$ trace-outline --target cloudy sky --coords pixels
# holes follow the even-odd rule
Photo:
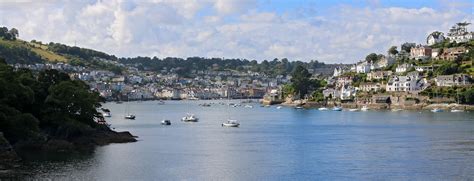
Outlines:
[[[261,60],[287,57],[291,60],[299,60],[303,61],[318,60],[330,63],[348,63],[355,62],[371,52],[384,53],[392,45],[399,45],[405,41],[424,43],[427,34],[435,30],[446,32],[454,23],[462,21],[472,22],[473,14],[473,1],[458,1],[440,0],[436,1],[418,0],[351,0],[334,1],[288,0],[130,0],[47,0],[43,1],[15,0],[0,0],[0,26],[14,27],[20,30],[20,38],[26,40],[36,39],[45,42],[57,42],[100,50],[119,56],[131,57],[135,56],[180,57],[198,56],[207,57],[243,58]]]

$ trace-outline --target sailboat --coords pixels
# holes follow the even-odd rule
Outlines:
[[[464,110],[460,109],[453,108],[450,112],[456,113],[457,112],[464,112]],[[457,103],[459,106],[459,94],[457,94]]]
[[[439,108],[435,108],[430,111],[436,113],[439,112],[443,112],[443,110]],[[437,98],[437,89],[435,92]],[[439,99],[438,98],[438,100],[439,100]],[[438,103],[439,103],[439,102],[438,101]]]
[[[137,117],[134,115],[129,113],[129,103],[128,94],[127,97],[126,110],[125,108],[126,113],[124,118],[127,119],[133,120]]]
[[[228,93],[228,104],[227,104],[228,106],[227,111],[228,117],[227,121],[221,124],[222,127],[239,127],[240,123],[237,122],[237,120],[234,120],[230,119],[230,114],[229,110],[230,106],[229,100],[230,98]]]
[[[361,109],[361,111],[368,111],[369,109],[365,104]]]

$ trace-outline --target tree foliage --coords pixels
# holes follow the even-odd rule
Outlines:
[[[0,132],[4,133],[6,138],[12,143],[23,140],[35,139],[44,131],[51,137],[59,136],[68,139],[75,134],[81,134],[84,129],[91,129],[97,126],[93,119],[99,115],[96,109],[100,106],[101,99],[97,92],[91,92],[88,86],[83,82],[74,80],[70,80],[69,76],[56,70],[48,70],[40,72],[36,77],[30,71],[25,69],[15,70],[6,64],[5,60],[0,60],[0,92]]]
[[[298,67],[297,65],[292,73],[291,84],[294,89],[295,93],[296,94],[300,97],[298,98],[302,98],[307,94],[311,87],[311,83],[310,79],[311,75],[306,68],[302,67],[304,66],[299,65]]]

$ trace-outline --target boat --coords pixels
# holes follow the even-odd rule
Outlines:
[[[237,127],[241,124],[237,122],[237,120],[230,119],[230,106],[231,104],[229,103],[230,99],[230,97],[228,94],[227,103],[228,107],[227,108],[227,117],[228,115],[227,121],[221,124],[222,127]]]
[[[319,111],[325,111],[329,110],[329,109],[325,107],[318,108]]]
[[[186,116],[181,119],[182,121],[187,122],[198,122],[199,118],[198,119],[195,115],[191,114],[188,113]]]
[[[334,111],[342,111],[342,108],[340,107],[335,107],[331,110]]]
[[[222,126],[225,127],[238,127],[240,124],[235,120],[227,120],[227,122],[222,123]]]
[[[264,105],[264,107],[270,107],[270,105]]]
[[[252,105],[248,105],[248,104],[243,107],[248,108],[253,108],[253,106]]]
[[[126,119],[134,120],[136,118],[135,115],[131,114],[129,114],[125,116],[125,120]]]
[[[303,107],[301,106],[296,106],[295,109],[303,109]]]
[[[281,109],[283,107],[281,106],[277,106],[276,109]]]
[[[127,102],[125,104],[125,108],[124,112],[125,116],[125,119],[132,119],[132,120],[136,118],[135,115],[130,113],[130,102],[128,98],[128,94],[127,97]]]
[[[161,123],[163,125],[171,125],[171,121],[169,120],[162,120]]]
[[[103,117],[111,117],[111,113],[109,112],[106,112],[102,113]]]
[[[357,108],[353,109],[349,109],[349,111],[354,112],[359,111],[359,109],[355,109]]]
[[[455,112],[464,112],[464,110],[458,109],[453,109],[449,112],[457,113]]]
[[[370,109],[368,107],[364,105],[361,109],[361,111],[368,111]]]
[[[432,112],[443,112],[443,110],[438,108],[435,108],[430,111]]]
[[[392,112],[396,112],[401,111],[404,109],[391,109]]]

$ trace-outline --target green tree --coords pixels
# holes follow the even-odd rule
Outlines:
[[[394,55],[398,54],[397,46],[392,46],[388,49],[388,53],[392,55]]]
[[[376,53],[370,53],[370,54],[366,56],[365,60],[369,62],[373,62],[372,63],[377,61],[379,57],[378,57]]]
[[[308,71],[307,69],[300,65],[299,66],[298,64],[292,73],[292,77],[291,79],[293,89],[294,87],[295,94],[296,92],[299,96],[299,98],[303,98],[308,92],[311,85],[311,83],[310,79],[311,75]]]

